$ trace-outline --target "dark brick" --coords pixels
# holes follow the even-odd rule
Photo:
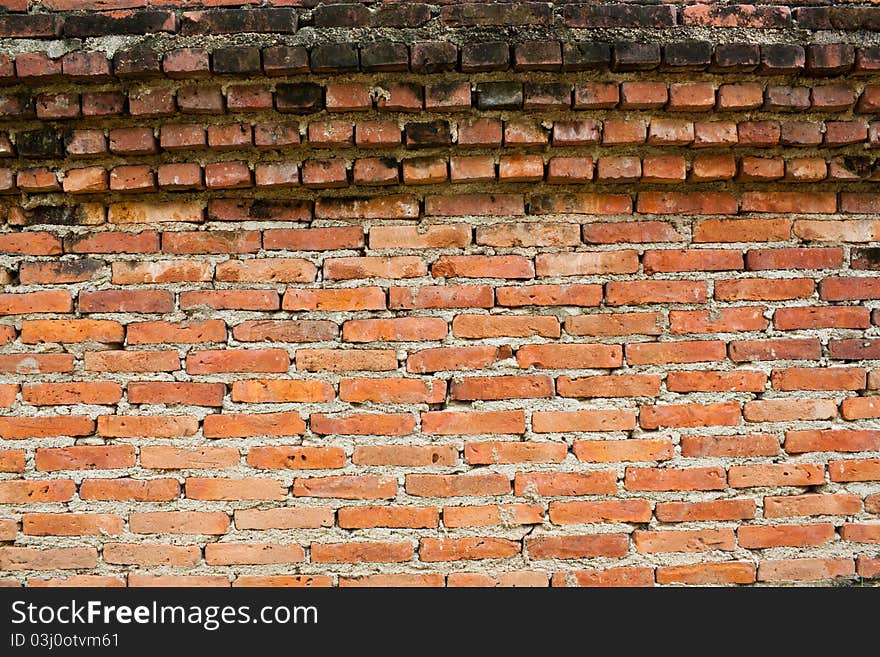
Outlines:
[[[162,74],[160,56],[157,52],[148,48],[138,48],[129,50],[117,51],[113,59],[113,68],[116,76],[122,78],[144,78],[160,76]]]
[[[165,32],[176,33],[178,26],[177,16],[172,12],[166,11],[122,11],[113,13],[93,12],[66,16],[62,34],[67,37],[88,37],[127,34],[147,34]]]
[[[285,112],[301,114],[307,114],[321,111],[324,107],[324,90],[322,86],[314,83],[299,83],[295,84],[280,84],[276,86],[275,101],[278,112]]]
[[[370,12],[363,4],[328,4],[316,7],[312,13],[313,24],[319,28],[346,28],[367,27],[370,21]]]
[[[121,114],[125,110],[126,96],[121,92],[108,91],[104,92],[87,92],[82,94],[82,111],[85,116],[113,116]]]
[[[431,73],[455,70],[458,60],[458,49],[454,44],[443,41],[434,42],[421,42],[413,44],[411,48],[411,67],[414,72]]]
[[[855,63],[853,73],[872,73],[880,71],[880,46],[870,46],[868,47],[861,47],[856,50]]]
[[[619,71],[649,70],[657,68],[661,62],[661,50],[659,44],[646,44],[631,42],[620,42],[614,44],[612,69]]]
[[[806,67],[809,74],[819,76],[831,76],[846,73],[852,68],[855,60],[855,50],[852,45],[839,43],[840,44],[809,44],[806,49]]]
[[[359,66],[358,46],[353,43],[334,43],[314,46],[310,52],[310,65],[312,70],[318,72],[350,72],[357,71]]]
[[[0,117],[6,118],[11,117],[21,118],[34,116],[35,112],[34,102],[32,97],[23,95],[0,95]]]
[[[53,80],[60,78],[62,74],[62,60],[49,57],[47,53],[41,52],[33,52],[31,53],[23,53],[16,55],[14,63],[17,77],[21,79],[37,79],[42,82]]]
[[[438,120],[429,122],[415,122],[407,123],[405,127],[405,141],[406,147],[412,149],[436,147],[449,146],[452,142],[450,127],[449,122],[444,120]]]
[[[15,77],[15,71],[14,62],[11,56],[0,52],[0,83],[9,82],[13,81]]]
[[[712,44],[708,42],[696,41],[692,42],[682,42],[666,44],[663,48],[663,59],[662,68],[669,70],[704,70],[711,64],[712,56]]]
[[[24,214],[24,225],[28,226],[37,225],[79,225],[87,223],[90,219],[88,213],[80,206],[36,206]]]
[[[778,111],[804,111],[810,108],[811,103],[810,98],[810,91],[809,87],[800,86],[796,87],[789,86],[773,85],[766,88],[764,98],[764,109]]]
[[[761,46],[761,63],[759,69],[763,73],[784,75],[798,73],[805,67],[805,54],[803,46],[787,44],[768,44]]]
[[[857,157],[850,156],[835,158],[832,162],[834,166],[842,167],[846,172],[865,180],[877,180],[880,173],[877,169],[880,163],[867,157]],[[852,268],[858,269],[853,261]],[[853,250],[853,258],[857,254]]]
[[[219,74],[248,74],[259,73],[261,69],[260,49],[256,47],[231,47],[215,50],[212,55],[213,63],[213,72]]]
[[[58,134],[51,128],[44,128],[42,129],[17,133],[15,143],[18,154],[22,157],[36,158],[47,157],[60,157],[64,154],[61,140]]]
[[[293,34],[297,28],[297,14],[294,8],[269,8],[265,9],[227,9],[186,12],[182,14],[181,35],[235,34],[244,33],[276,33]]]
[[[611,44],[595,42],[580,42],[568,43],[562,43],[563,71],[581,71],[607,68],[610,64],[611,58]]]
[[[572,86],[567,83],[524,82],[524,109],[571,109]]]
[[[436,82],[428,84],[424,90],[424,94],[421,86],[412,89],[411,94],[412,96],[421,100],[424,95],[425,104],[428,108],[447,107],[452,97],[457,99],[462,83],[461,82]]]
[[[719,44],[715,46],[710,71],[721,72],[752,72],[760,65],[761,57],[760,46],[755,44],[731,43],[733,44]]]
[[[273,46],[263,50],[262,55],[264,72],[270,76],[282,76],[309,72],[308,51],[303,46]]]
[[[514,51],[514,66],[515,70],[557,71],[561,69],[562,59],[561,44],[557,41],[534,41],[515,45]]]
[[[814,30],[830,30],[832,27],[830,8],[826,7],[812,7],[808,8],[798,8],[794,10],[794,18],[799,28]]]
[[[260,220],[267,221],[281,221],[298,220],[312,214],[312,200],[282,200],[250,199],[215,199],[208,202],[207,215],[208,220],[233,221]]]
[[[880,8],[874,7],[844,7],[832,6],[830,7],[815,7],[799,8],[795,10],[795,18],[799,28],[814,30],[829,30],[852,31],[859,30],[876,31],[880,30]]]
[[[822,125],[815,122],[807,121],[789,121],[781,123],[780,138],[781,145],[806,146],[814,146],[822,143]]]
[[[811,96],[811,101],[813,109],[828,111],[846,111],[851,109],[857,97],[856,91],[851,87],[844,84],[829,84],[827,85],[817,85],[812,89]]]
[[[676,10],[674,6],[668,5],[606,4],[585,5],[567,5],[563,11],[563,18],[568,26],[578,28],[615,28],[619,27],[628,28],[652,28],[673,27],[676,23]]]
[[[851,268],[859,270],[870,270],[875,271],[880,270],[880,248],[870,247],[865,248],[853,248],[851,255]]]
[[[706,26],[712,28],[738,27],[768,29],[784,29],[791,26],[791,10],[787,7],[778,7],[743,3],[724,6],[717,4],[692,5],[684,8],[682,17],[684,25]]]
[[[500,3],[486,4],[468,3],[444,6],[441,10],[440,17],[442,23],[451,27],[475,26],[547,25],[552,23],[553,13],[552,7],[549,3],[520,2],[518,3]]]
[[[431,17],[431,10],[428,4],[406,2],[404,3],[379,6],[374,12],[371,19],[372,26],[377,27],[405,28],[410,27],[419,27],[427,23]]]
[[[61,16],[50,14],[26,14],[22,15],[9,14],[0,16],[0,37],[17,38],[53,38],[61,35],[64,20]]]
[[[461,71],[466,72],[480,72],[498,70],[505,70],[509,67],[510,49],[507,42],[489,41],[483,42],[466,44],[461,47]]]
[[[62,70],[64,75],[69,78],[75,80],[102,81],[110,79],[110,62],[104,53],[97,51],[93,52],[83,51],[74,51],[64,55],[62,59]]]
[[[874,7],[831,7],[831,20],[832,28],[836,30],[855,30],[880,31],[880,8]]]
[[[179,79],[205,78],[210,76],[211,72],[210,63],[210,55],[207,48],[179,48],[166,52],[162,59],[162,69],[168,77]]]
[[[477,85],[476,89],[478,109],[485,110],[521,109],[523,102],[523,88],[521,83],[517,82],[482,82]]]
[[[401,43],[379,42],[381,43],[364,44],[360,49],[360,56],[361,68],[367,72],[390,72],[409,71],[409,54],[407,46]]]

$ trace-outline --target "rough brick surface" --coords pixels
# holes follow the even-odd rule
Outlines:
[[[877,577],[880,537],[880,122],[880,8],[871,3],[556,2],[71,2],[0,2],[0,337],[0,581],[32,585],[88,582],[98,584],[541,586],[820,584]]]

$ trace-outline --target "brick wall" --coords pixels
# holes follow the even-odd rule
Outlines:
[[[876,151],[880,136],[880,7],[858,2],[746,5],[570,3],[382,3],[314,6],[316,2],[2,0],[0,18],[0,407],[0,583],[7,585],[589,585],[847,583],[880,575],[880,198]]]

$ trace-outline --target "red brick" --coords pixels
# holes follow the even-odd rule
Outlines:
[[[396,478],[370,475],[352,476],[337,476],[301,478],[294,479],[293,494],[298,497],[310,497],[348,499],[391,499],[396,496],[398,488]]]
[[[338,510],[338,521],[340,527],[348,529],[359,529],[379,527],[388,528],[428,528],[437,527],[439,522],[439,512],[438,508],[424,507],[359,506],[342,508]]]
[[[818,464],[772,464],[768,465],[754,465],[732,466],[729,471],[729,481],[732,488],[745,488],[759,486],[810,486],[821,485],[824,481],[825,466]]]
[[[294,229],[274,229],[264,231],[263,240],[263,248],[270,250],[313,251],[330,250],[362,247],[364,243],[363,230],[359,227],[331,227],[329,228]]]
[[[693,468],[685,469],[672,469],[636,468],[630,467],[626,469],[624,484],[628,490],[648,491],[695,490],[720,490],[724,488],[726,483],[726,474],[722,468],[718,467]]]
[[[706,286],[704,282],[681,281],[658,281],[613,281],[606,284],[606,302],[610,305],[633,305],[659,303],[701,303],[706,301]]]
[[[54,415],[52,416],[20,417],[0,416],[0,438],[11,440],[30,438],[44,438],[65,436],[72,437],[87,436],[93,434],[95,430],[95,422],[87,415]]]
[[[807,525],[750,526],[741,526],[737,531],[737,538],[741,547],[752,549],[758,549],[787,546],[800,547],[820,545],[832,540],[835,536],[834,524],[826,523]]]
[[[658,502],[655,509],[656,518],[663,522],[683,522],[706,521],[740,520],[753,519],[756,513],[756,503],[750,499],[717,499],[717,500],[698,502]]]
[[[510,494],[510,481],[506,476],[499,474],[488,474],[442,475],[420,474],[407,474],[406,479],[406,493],[418,497],[496,496]]]
[[[506,411],[465,412],[451,411],[430,411],[421,413],[422,425],[422,432],[427,434],[444,435],[514,434],[520,434],[525,432],[525,419],[523,411]]]
[[[79,494],[82,499],[87,500],[118,501],[166,501],[178,499],[181,487],[176,479],[86,479],[81,483]]]
[[[201,550],[196,546],[185,546],[150,544],[126,543],[105,543],[103,547],[103,560],[109,564],[128,564],[144,566],[187,566],[192,567],[198,565],[201,559]]]
[[[469,278],[508,278],[521,279],[532,278],[535,274],[534,266],[532,261],[522,256],[442,256],[435,261],[431,269],[431,275],[435,277],[456,278],[460,277]]]
[[[577,315],[566,318],[566,331],[573,335],[609,336],[630,335],[661,335],[664,319],[660,313],[605,313],[593,315]]]
[[[93,547],[70,547],[48,548],[14,547],[0,547],[0,568],[6,571],[25,570],[52,570],[85,569],[95,568],[97,564],[97,550]]]
[[[473,307],[488,308],[493,307],[493,292],[491,287],[483,285],[445,285],[443,286],[424,286],[405,288],[392,287],[389,291],[389,307],[395,309],[460,308],[469,308]]]
[[[638,567],[620,567],[601,570],[581,570],[554,573],[552,577],[552,587],[559,587],[574,586],[581,587],[654,587],[654,572],[652,568]]]
[[[265,478],[256,478],[242,479],[198,478],[190,477],[186,479],[185,488],[186,498],[200,500],[281,500],[285,498],[287,493],[287,487],[281,481]]]
[[[627,410],[612,410],[549,411],[535,411],[532,416],[533,430],[537,433],[564,432],[591,432],[624,431],[634,429],[636,424],[635,412]]]
[[[203,308],[210,308],[218,310],[232,309],[237,310],[277,310],[279,306],[279,297],[277,292],[270,290],[208,290],[206,291],[185,291],[180,293],[180,307],[184,310]]]
[[[785,432],[785,448],[788,453],[792,454],[808,452],[820,452],[824,451],[843,452],[877,451],[880,446],[880,432],[870,430],[848,429],[827,429],[825,430],[793,430]]]
[[[814,290],[814,283],[812,279],[802,278],[768,279],[754,278],[743,279],[715,280],[715,298],[720,301],[743,301],[766,300],[775,301],[811,297]]]
[[[534,259],[537,276],[578,276],[596,274],[612,274],[633,273],[638,271],[638,257],[636,251],[629,250],[613,252],[550,254],[540,254]]]
[[[669,440],[634,439],[625,440],[601,440],[573,441],[573,452],[579,460],[587,462],[645,462],[665,460],[673,457],[673,445]]]
[[[135,457],[134,448],[130,445],[119,445],[97,446],[78,445],[70,447],[48,448],[37,449],[35,461],[37,470],[46,471],[108,469],[117,469],[131,467],[135,464]]]
[[[230,438],[260,436],[285,436],[296,435],[305,433],[305,424],[297,411],[288,411],[286,412],[249,414],[245,413],[228,413],[209,415],[204,418],[203,427],[203,433],[206,438]]]
[[[528,525],[541,524],[544,517],[543,506],[534,504],[506,504],[504,505],[476,506],[448,506],[443,508],[443,519],[445,527],[477,527],[507,525]]]
[[[557,378],[556,385],[557,393],[563,397],[581,397],[585,398],[600,397],[654,397],[659,396],[661,379],[660,375],[616,375],[610,376],[603,375],[599,376],[590,376],[574,379],[567,376],[561,376]]]
[[[290,365],[290,360],[287,352],[281,349],[245,350],[224,349],[220,350],[191,352],[187,357],[187,371],[192,374],[200,374],[224,372],[287,372]]]
[[[333,388],[329,383],[317,381],[273,380],[257,380],[237,381],[233,382],[231,395],[233,400],[253,403],[312,402],[331,401],[334,396]]]
[[[773,496],[764,498],[764,518],[773,518],[824,515],[852,515],[861,512],[862,502],[858,495],[836,494],[807,494],[808,495]]]
[[[6,480],[0,481],[0,500],[5,504],[21,504],[55,502],[63,502],[70,501],[76,491],[76,484],[71,480],[67,479],[33,480]],[[20,471],[24,471],[24,453],[21,452],[22,459]],[[19,471],[18,467],[14,469],[4,467],[3,471]]]
[[[699,458],[704,457],[740,457],[775,456],[780,452],[779,441],[776,436],[768,434],[749,434],[751,435],[713,436],[682,436],[680,442],[682,456]]]
[[[756,581],[756,569],[754,564],[746,562],[713,562],[689,565],[658,567],[656,571],[657,583],[662,584],[678,584],[701,585],[726,584],[750,584]]]
[[[837,414],[836,401],[828,399],[789,399],[764,399],[745,402],[743,409],[743,417],[750,422],[774,422],[802,420],[834,419]]]
[[[650,531],[636,530],[633,534],[633,542],[637,552],[642,553],[704,552],[716,550],[731,551],[735,550],[735,537],[732,529],[703,529],[699,530],[672,530]]]
[[[286,447],[258,446],[250,449],[247,458],[248,465],[258,469],[294,469],[298,470],[313,469],[333,469],[342,467],[345,462],[345,453],[341,448],[331,447]]]
[[[875,418],[880,416],[880,398],[875,397],[854,397],[843,400],[841,407],[841,413],[844,419],[849,420]]]
[[[576,559],[602,557],[620,558],[624,556],[628,550],[629,540],[627,534],[604,534],[549,536],[531,536],[525,540],[525,547],[530,558],[535,560],[550,559]]]
[[[853,560],[846,558],[799,558],[801,559],[767,560],[759,562],[758,581],[763,582],[790,582],[828,580],[843,577],[848,577],[853,575],[855,571]]]
[[[191,449],[161,446],[141,446],[140,451],[140,458],[141,466],[145,468],[166,469],[211,468],[228,468],[238,464],[240,460],[240,454],[236,448],[218,447],[207,447]]]
[[[766,388],[767,376],[761,372],[743,370],[730,372],[718,371],[686,371],[668,372],[667,377],[667,389],[674,392],[693,392],[697,391],[712,392],[740,391],[747,392],[761,392]]]
[[[241,509],[234,512],[235,525],[237,529],[248,530],[315,528],[333,526],[333,511],[327,508],[317,507],[286,507],[284,508],[262,509]]]
[[[113,437],[146,437],[169,438],[196,434],[199,426],[198,419],[192,416],[167,416],[103,415],[98,417],[98,435]]]
[[[771,386],[778,390],[860,390],[866,387],[866,370],[859,368],[839,368],[826,368],[818,371],[813,368],[796,368],[774,369],[771,375]]]
[[[111,343],[119,343],[123,341],[124,329],[121,323],[110,320],[23,320],[19,339],[24,343],[34,344],[55,342],[62,343],[96,342]]]
[[[122,389],[120,385],[112,382],[70,382],[68,383],[41,383],[25,384],[22,388],[22,399],[30,404],[37,405],[109,404],[116,404],[122,398]]]
[[[208,565],[287,564],[305,561],[305,552],[301,546],[294,544],[255,543],[211,543],[205,546],[205,560]]]
[[[105,535],[120,534],[123,529],[124,521],[122,517],[110,514],[40,513],[31,513],[22,515],[22,533],[27,535],[44,536],[68,536]]]
[[[466,462],[478,465],[498,463],[559,463],[563,461],[567,453],[567,445],[560,443],[532,442],[499,442],[466,443],[464,453]]]
[[[356,289],[304,289],[288,288],[283,298],[282,307],[286,310],[312,310],[331,311],[354,310],[379,310],[385,308],[385,293],[380,287],[361,286]]]

